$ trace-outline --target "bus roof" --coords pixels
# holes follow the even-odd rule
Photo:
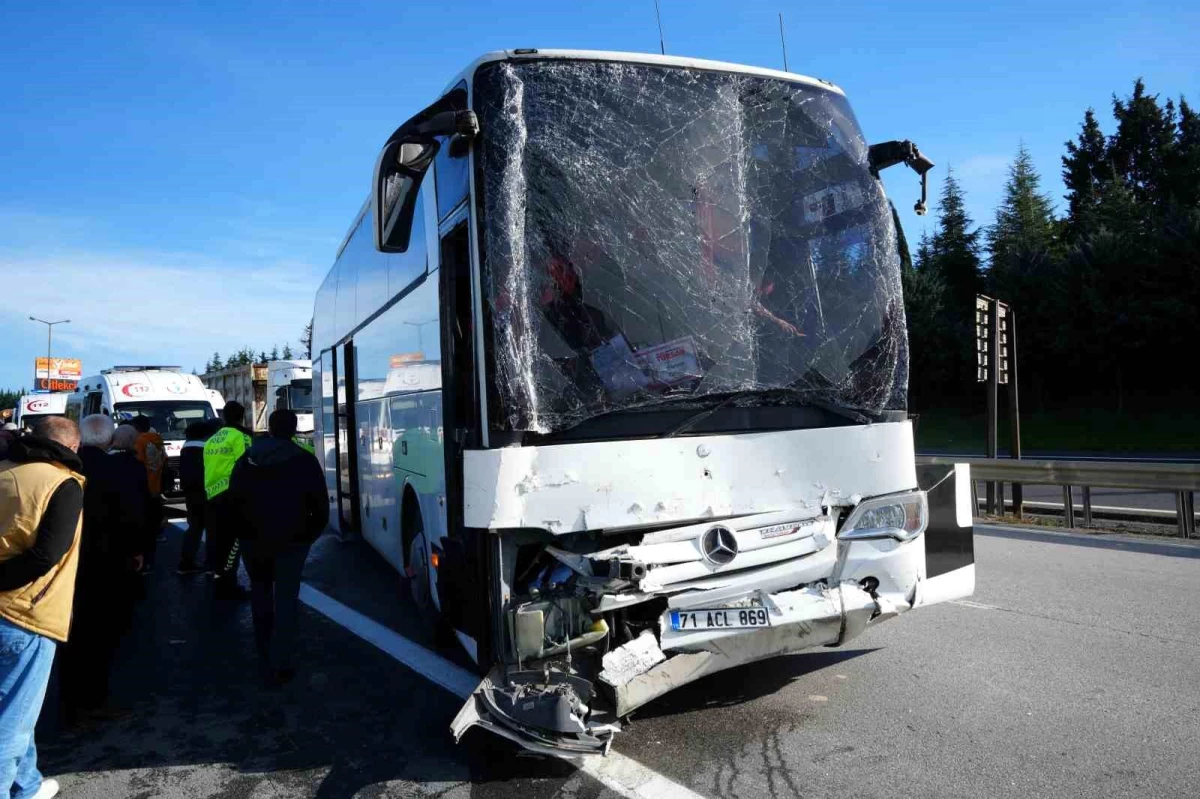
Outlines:
[[[541,60],[552,59],[624,62],[754,75],[801,83],[845,95],[843,90],[833,83],[820,79],[785,71],[733,63],[680,56],[630,52],[530,48],[493,51],[479,57],[447,84],[445,91],[449,91],[464,80],[468,80],[479,67],[487,63],[506,60]]]

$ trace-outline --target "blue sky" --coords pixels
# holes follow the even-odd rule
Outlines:
[[[209,1],[201,3],[9,3],[0,8],[0,342],[0,388],[30,384],[33,358],[45,350],[44,328],[26,317],[73,319],[56,333],[55,355],[81,357],[86,373],[115,363],[156,362],[201,367],[212,352],[296,342],[311,313],[312,297],[366,191],[378,147],[399,122],[434,98],[448,80],[479,53],[513,46],[658,51],[653,2],[274,3]],[[790,69],[836,82],[846,90],[869,140],[912,138],[939,166],[954,165],[977,223],[989,221],[1013,153],[1024,140],[1056,201],[1061,195],[1059,158],[1088,106],[1097,107],[1108,133],[1110,94],[1125,94],[1139,74],[1152,92],[1200,100],[1200,5],[1183,2],[838,3],[660,0],[668,52],[779,68],[778,10],[785,14]],[[885,178],[913,244],[930,221],[912,215],[916,178],[896,168]]]

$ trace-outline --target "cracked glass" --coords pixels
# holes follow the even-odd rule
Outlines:
[[[828,404],[870,415],[906,407],[907,343],[895,230],[882,185],[868,170],[866,143],[844,96],[808,83],[733,73],[615,62],[548,60],[498,62],[479,69],[473,90],[482,128],[478,147],[483,267],[494,391],[500,406],[493,418],[504,430],[556,432],[605,414],[687,405],[730,395],[731,403]]]

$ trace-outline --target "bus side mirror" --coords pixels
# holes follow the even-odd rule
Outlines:
[[[375,247],[380,252],[404,252],[408,249],[416,202],[421,182],[439,149],[438,137],[454,136],[469,139],[475,136],[479,129],[477,117],[471,110],[439,112],[420,121],[420,114],[396,131],[382,149],[375,168],[371,195]]]

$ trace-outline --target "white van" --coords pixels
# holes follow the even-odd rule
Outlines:
[[[56,415],[61,416],[66,414],[68,394],[63,393],[24,394],[19,400],[15,413],[14,423],[20,428],[29,430],[43,417]]]
[[[172,474],[178,475],[178,461],[188,425],[198,421],[218,418],[211,394],[196,375],[182,373],[178,366],[117,366],[79,381],[76,391],[68,395],[67,415],[76,420],[88,415],[100,413],[110,416],[118,422],[140,416],[149,416],[152,428],[162,436],[167,451],[168,465]],[[177,493],[176,486],[166,486],[166,493]]]

